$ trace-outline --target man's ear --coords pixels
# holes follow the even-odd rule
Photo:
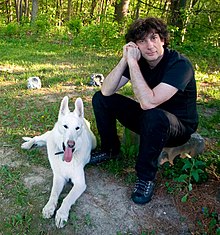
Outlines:
[[[162,43],[163,47],[165,44],[165,39],[160,37],[160,39]]]

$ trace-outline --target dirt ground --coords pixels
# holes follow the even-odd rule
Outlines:
[[[186,203],[181,203],[179,197],[174,196],[166,192],[164,179],[159,179],[152,201],[146,205],[140,206],[133,203],[130,199],[130,195],[134,185],[126,185],[124,181],[107,172],[100,166],[87,166],[85,170],[86,176],[87,187],[86,191],[71,208],[70,218],[65,228],[59,229],[55,228],[54,218],[48,220],[48,223],[44,223],[43,233],[37,234],[47,234],[52,235],[56,234],[75,235],[119,235],[123,234],[142,235],[146,234],[171,235],[201,234],[196,226],[196,221],[202,221],[201,213],[201,208],[207,206],[220,212],[220,207],[219,182],[212,180],[200,187],[194,189],[192,197],[198,200],[190,200]],[[15,168],[26,165],[27,171],[23,174],[22,179],[26,187],[32,192],[32,197],[36,191],[38,195],[44,195],[45,201],[49,196],[52,179],[52,173],[50,168],[46,167],[30,165],[20,156],[7,146],[3,146],[0,150],[0,166],[6,165]],[[1,200],[0,210],[5,211],[6,207],[10,207],[8,200]],[[41,200],[36,211],[40,213],[44,205]],[[63,197],[69,191],[70,184],[64,190]],[[0,231],[0,234],[4,234],[4,231]],[[0,197],[2,197],[2,191]]]

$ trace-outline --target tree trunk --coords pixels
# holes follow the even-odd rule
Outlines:
[[[105,16],[106,16],[107,9],[108,5],[108,0],[104,0],[103,2],[102,11],[102,15]]]
[[[6,15],[7,19],[7,23],[9,23],[13,21],[13,17],[12,4],[11,0],[8,0],[4,3],[6,3],[6,13],[7,17]]]
[[[184,27],[184,15],[186,7],[186,0],[171,0],[171,5],[170,7],[171,13],[168,19],[168,23],[172,26],[177,27],[177,30],[174,31],[174,37],[178,43],[181,41],[182,41],[182,35]]]
[[[195,2],[196,1],[190,0],[190,2],[188,8],[188,12],[187,16],[184,21],[183,30],[182,28],[181,42],[184,42],[185,36],[187,29],[187,27],[190,21],[190,17],[193,6],[193,5]]]
[[[29,0],[25,0],[24,13],[25,17],[29,17]]]
[[[31,17],[31,21],[32,23],[36,20],[38,12],[38,0],[32,0],[32,8]]]
[[[138,19],[139,18],[140,10],[141,0],[138,0],[137,3],[135,11],[135,19]]]
[[[73,7],[72,0],[68,0],[68,5],[67,14],[67,18],[69,21],[72,17],[72,11]]]
[[[61,26],[62,24],[62,2],[63,4],[62,0],[57,0],[56,3],[56,17],[58,24],[58,26]]]
[[[183,22],[182,11],[183,13],[186,7],[186,0],[171,0],[171,7],[170,5],[171,14],[169,18],[169,23],[170,25],[178,27],[180,31],[183,29]]]
[[[80,13],[84,13],[82,12],[83,6],[83,0],[81,0],[80,3]]]
[[[92,19],[94,15],[94,11],[97,4],[97,1],[96,0],[92,0],[90,12],[90,18]]]
[[[16,15],[17,21],[19,24],[21,22],[22,16],[22,0],[15,0]]]
[[[115,5],[115,20],[120,23],[124,18],[125,17],[127,16],[129,6],[130,0],[120,0],[120,2],[116,2]]]

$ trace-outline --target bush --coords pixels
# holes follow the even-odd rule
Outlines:
[[[71,20],[67,22],[67,26],[69,29],[71,33],[78,33],[76,34],[80,33],[82,26],[82,21],[79,19],[75,19]]]
[[[50,24],[47,19],[41,18],[37,19],[34,21],[35,22],[31,24],[31,29],[33,33],[33,34],[42,35],[46,33],[46,32],[50,30]]]
[[[19,24],[16,22],[12,22],[10,23],[4,27],[2,29],[2,31],[1,29],[3,35],[7,37],[10,37],[19,36],[20,32]]]
[[[113,47],[115,48],[120,45],[121,46],[122,37],[121,37],[119,28],[117,24],[118,23],[108,22],[104,22],[106,23],[101,23],[97,24],[93,23],[87,26],[83,26],[81,31],[74,39],[73,44],[75,45],[82,44],[86,46],[99,47],[105,47],[107,46],[108,48]]]

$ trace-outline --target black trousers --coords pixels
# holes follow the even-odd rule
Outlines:
[[[194,130],[183,125],[177,117],[170,113],[161,109],[155,108],[147,110],[141,109],[139,103],[127,97],[117,94],[110,96],[103,96],[101,92],[99,91],[94,94],[92,102],[98,131],[100,135],[101,143],[101,150],[106,151],[110,150],[113,152],[119,152],[120,148],[120,142],[117,133],[116,120],[118,120],[122,125],[140,135],[140,139],[139,152],[135,168],[139,178],[145,180],[153,180],[155,179],[158,166],[158,158],[164,146],[165,147],[172,147],[181,145],[188,141]]]

